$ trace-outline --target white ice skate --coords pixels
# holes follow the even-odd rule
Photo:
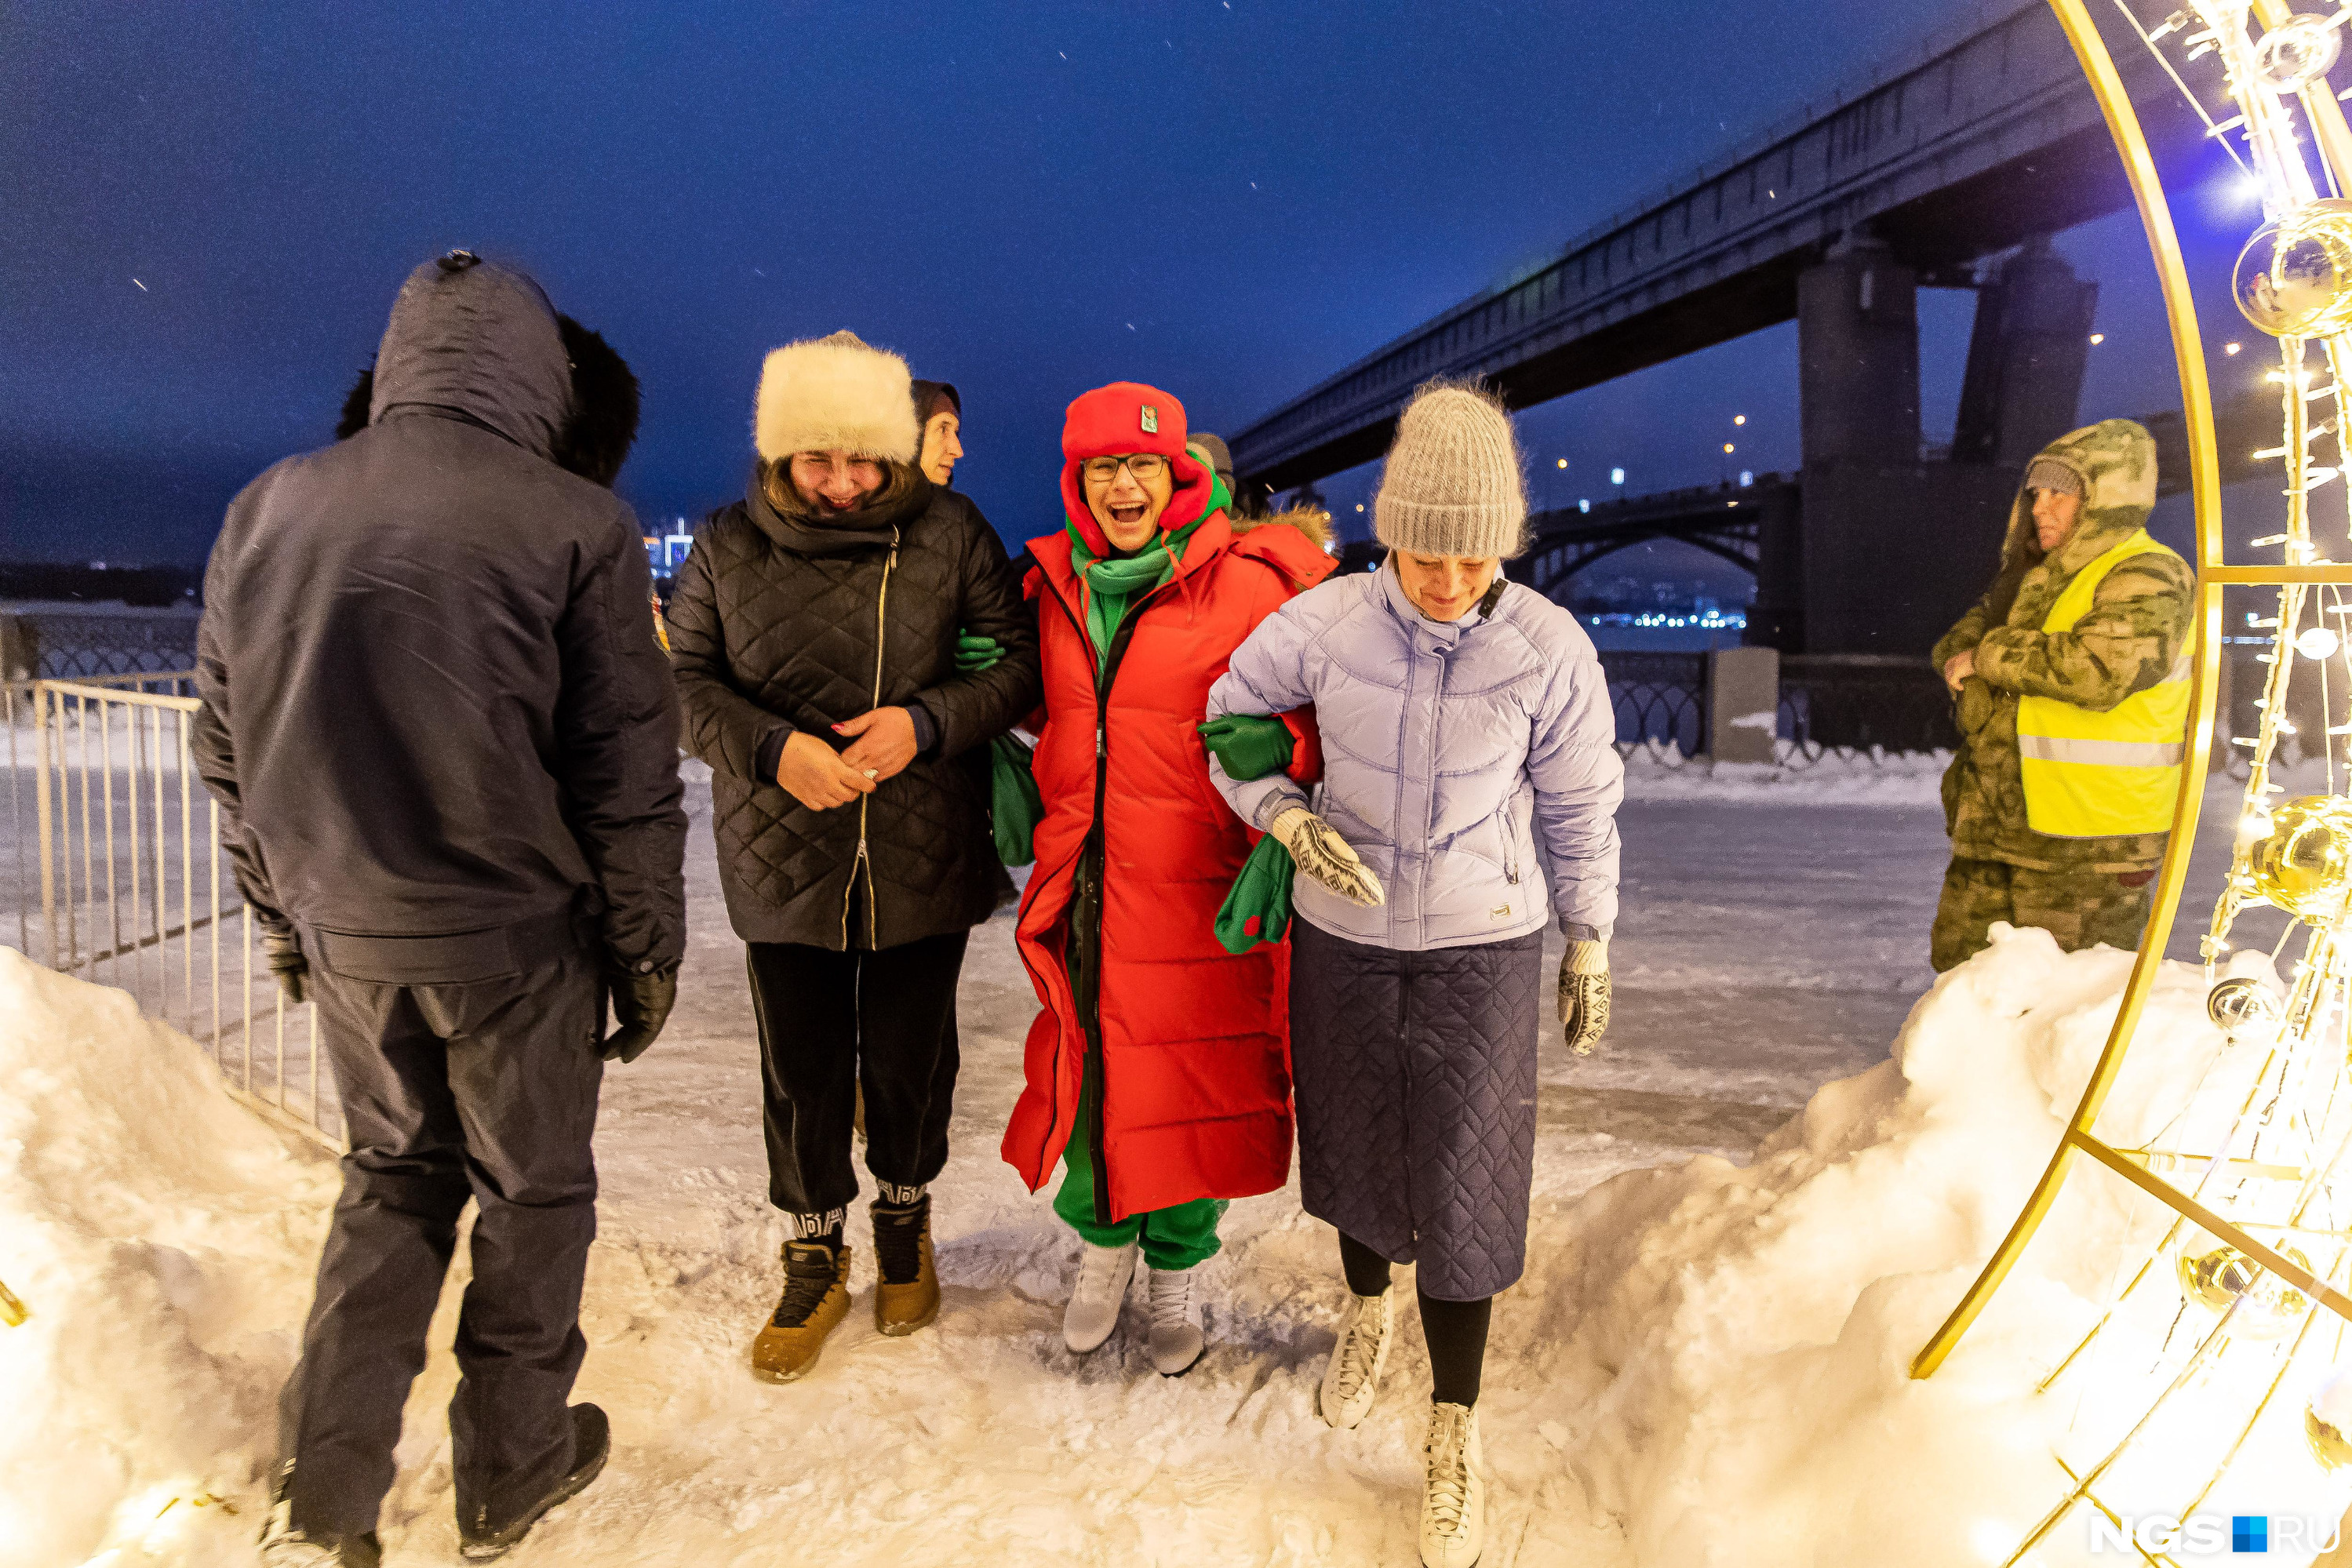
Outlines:
[[[1318,1390],[1317,1408],[1322,1419],[1335,1429],[1347,1430],[1357,1427],[1374,1403],[1379,1381],[1392,1343],[1393,1287],[1376,1296],[1351,1295]]]
[[[1151,1320],[1147,1348],[1153,1364],[1163,1376],[1178,1376],[1189,1372],[1203,1354],[1205,1343],[1201,1304],[1195,1284],[1196,1269],[1163,1272],[1153,1268],[1148,1275]]]
[[[1097,1349],[1115,1331],[1139,1251],[1139,1243],[1133,1242],[1113,1249],[1085,1245],[1077,1279],[1066,1312],[1064,1329],[1066,1343],[1073,1353],[1083,1354]]]
[[[1486,1532],[1486,1479],[1475,1409],[1457,1405],[1433,1404],[1424,1450],[1426,1471],[1420,1534],[1420,1552],[1424,1568],[1473,1568],[1482,1554]]]

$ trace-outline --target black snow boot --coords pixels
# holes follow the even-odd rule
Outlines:
[[[584,1403],[570,1407],[574,1438],[572,1466],[544,1497],[510,1520],[494,1522],[486,1505],[459,1513],[460,1555],[469,1563],[488,1562],[499,1557],[523,1540],[542,1516],[584,1490],[603,1469],[610,1452],[609,1420],[598,1406]]]

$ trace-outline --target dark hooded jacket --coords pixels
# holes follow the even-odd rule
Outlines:
[[[330,448],[279,462],[236,497],[212,555],[199,632],[194,758],[216,799],[241,885],[266,924],[303,931],[412,937],[580,921],[615,967],[667,967],[682,956],[684,817],[677,768],[678,708],[649,609],[650,574],[634,515],[610,490],[559,467],[552,456],[584,427],[556,313],[528,277],[455,253],[412,274],[396,300],[372,380],[368,426]]]
[[[746,499],[719,511],[698,533],[668,605],[668,632],[693,752],[712,766],[713,820],[723,889],[734,930],[748,941],[875,950],[976,925],[996,907],[998,863],[990,827],[990,742],[1036,706],[1040,692],[1036,626],[997,534],[968,498],[933,486],[914,467],[892,463],[884,486],[868,504],[837,520],[777,509],[754,482]],[[844,748],[831,725],[888,705],[919,709],[917,758],[858,803],[819,812],[804,806],[776,783],[772,765],[782,737],[797,729]],[[960,629],[997,640],[1004,656],[986,672],[959,674],[952,659]]]

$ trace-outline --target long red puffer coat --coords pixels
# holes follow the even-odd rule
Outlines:
[[[1002,1153],[1034,1191],[1051,1174],[1074,1128],[1088,1049],[1065,956],[1076,864],[1098,821],[1104,853],[1099,1101],[1091,1145],[1102,1157],[1097,1197],[1113,1220],[1198,1198],[1242,1197],[1277,1189],[1287,1178],[1293,1137],[1288,1061],[1286,942],[1230,956],[1213,936],[1213,922],[1256,839],[1213,789],[1199,734],[1208,692],[1235,649],[1268,613],[1333,571],[1335,561],[1307,532],[1323,522],[1319,513],[1237,529],[1219,509],[1194,530],[1172,578],[1130,606],[1103,695],[1067,533],[1034,541],[1027,589],[1038,609],[1045,693],[1045,723],[1033,763],[1046,810],[1034,833],[1035,864],[1017,920],[1017,946],[1043,1005],[1025,1043],[1025,1086],[1004,1135]],[[1087,456],[1158,450],[1172,458],[1178,486],[1162,527],[1179,530],[1207,504],[1213,477],[1184,454],[1181,405],[1155,390],[1120,382],[1074,402],[1065,437],[1065,500],[1074,520],[1104,549],[1077,487],[1076,468]],[[1304,744],[1291,771],[1311,769],[1312,725],[1289,719]]]

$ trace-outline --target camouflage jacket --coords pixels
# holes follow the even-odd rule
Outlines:
[[[1944,780],[1943,796],[1954,857],[1997,861],[2041,871],[2132,872],[2154,867],[2162,858],[2168,835],[2151,834],[2076,839],[2042,835],[2028,828],[2018,739],[2019,697],[2034,694],[2101,712],[2165,678],[2185,649],[2192,622],[2191,569],[2171,554],[2145,552],[2116,565],[2099,585],[2093,606],[2071,630],[2051,634],[2040,630],[2053,604],[2078,572],[2143,526],[2155,500],[2154,441],[2137,423],[2112,419],[2063,436],[2040,455],[2073,467],[2084,480],[2084,504],[2074,533],[2048,558],[2036,543],[2029,495],[2021,489],[2013,507],[1998,575],[1988,591],[1934,647],[1937,670],[1960,652],[1975,650],[1975,671],[1958,694],[1956,717],[1963,744]]]

